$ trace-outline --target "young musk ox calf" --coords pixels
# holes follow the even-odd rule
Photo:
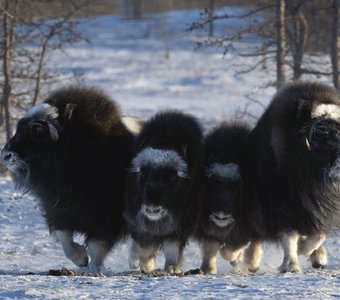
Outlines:
[[[142,272],[150,272],[154,270],[157,251],[161,248],[166,258],[165,270],[173,274],[181,273],[180,266],[183,250],[189,235],[193,230],[201,203],[199,190],[203,164],[202,145],[202,135],[200,126],[193,117],[176,111],[166,111],[157,114],[150,120],[146,122],[137,139],[134,156],[130,170],[130,182],[128,189],[125,211],[124,215],[128,225],[133,241],[130,251],[129,264],[131,268],[140,268]]]
[[[243,183],[240,171],[240,167],[245,140],[250,131],[248,126],[244,123],[238,122],[232,122],[228,123],[224,123],[205,137],[205,183],[204,204],[197,231],[197,238],[202,248],[203,255],[201,268],[204,273],[211,274],[217,274],[216,261],[216,257],[219,250],[223,258],[229,261],[235,266],[242,258],[244,249],[248,244],[250,240],[249,235],[250,231],[247,227],[246,220],[246,216],[243,210]]]
[[[17,186],[23,189],[32,191],[40,201],[43,213],[51,233],[61,242],[65,254],[76,266],[88,266],[88,254],[91,259],[88,270],[92,273],[98,273],[108,252],[119,239],[124,235],[126,231],[122,214],[124,203],[124,179],[125,169],[129,166],[133,144],[133,135],[128,131],[123,123],[118,106],[106,95],[101,91],[95,88],[81,87],[68,87],[56,91],[42,103],[32,108],[18,123],[16,133],[6,145],[2,151],[2,159],[10,171]],[[74,242],[72,237],[76,233],[84,234],[86,239],[86,248]]]
[[[302,272],[298,260],[298,254],[309,256],[314,268],[324,267],[327,262],[327,255],[323,243],[326,236],[334,225],[339,215],[340,193],[340,102],[339,95],[336,90],[328,86],[317,83],[306,82],[292,84],[285,87],[277,93],[247,140],[246,145],[246,157],[243,177],[249,193],[245,199],[249,200],[246,208],[249,215],[249,221],[254,230],[253,234],[252,249],[258,249],[264,240],[280,241],[284,251],[284,258],[280,268],[280,272]],[[250,250],[247,260],[255,259],[253,254]]]

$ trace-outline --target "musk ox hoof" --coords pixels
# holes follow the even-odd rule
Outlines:
[[[86,249],[82,246],[74,242],[72,244],[72,251],[69,252],[71,253],[66,253],[66,255],[73,263],[79,267],[84,267],[88,266],[88,257]]]
[[[317,250],[314,251],[310,257],[311,263],[313,268],[324,269],[325,269],[328,261],[327,258],[327,252],[325,247],[324,246],[320,246]]]
[[[312,263],[312,267],[316,269],[326,269],[326,265],[321,264],[317,262],[313,262],[315,263]]]
[[[142,273],[146,274],[150,273],[155,270],[155,259],[150,259],[150,260],[144,263],[140,262],[140,269]]]
[[[256,273],[259,269],[259,267],[250,267],[249,266],[248,271],[252,273]]]
[[[212,275],[216,275],[217,273],[217,269],[216,267],[206,266],[207,267],[203,266],[199,269],[204,273],[202,274]]]
[[[299,274],[300,273],[302,273],[302,271],[298,262],[292,261],[284,261],[280,267],[279,270],[281,273],[287,273],[287,272]]]
[[[98,275],[104,276],[101,272],[101,266],[94,263],[90,262],[88,266],[88,272],[89,274]]]
[[[182,274],[182,271],[179,266],[175,265],[170,265],[166,267],[165,270],[167,272],[171,274],[172,275],[177,275]]]

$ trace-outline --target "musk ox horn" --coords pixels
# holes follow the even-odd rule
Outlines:
[[[47,122],[50,134],[53,141],[56,142],[58,140],[59,136],[57,128],[53,125],[51,121],[49,121]]]
[[[305,141],[307,149],[310,151],[312,150],[312,138],[314,127],[313,129],[314,125],[315,124],[313,124],[310,129],[309,132],[308,137],[309,138],[305,137]]]
[[[307,137],[305,137],[305,141],[307,149],[310,151],[312,150],[311,144],[310,143]]]

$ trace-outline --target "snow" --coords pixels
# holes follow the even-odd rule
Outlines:
[[[313,270],[306,258],[301,258],[304,274],[280,274],[277,269],[282,259],[282,250],[275,245],[265,245],[264,258],[258,274],[235,274],[225,261],[218,259],[218,276],[191,275],[182,277],[168,276],[153,278],[142,277],[139,272],[129,270],[127,254],[131,240],[123,241],[112,251],[105,262],[105,277],[67,276],[47,276],[48,270],[63,268],[78,270],[63,254],[61,245],[52,240],[40,212],[38,203],[33,195],[16,193],[10,177],[0,177],[0,299],[190,299],[236,299],[293,298],[320,299],[340,297],[340,241],[338,232],[333,232],[325,243],[329,254],[329,264],[326,270]],[[50,58],[54,69],[65,68],[73,74],[83,74],[85,83],[100,86],[120,103],[124,114],[146,119],[160,109],[175,108],[194,114],[207,129],[222,121],[233,117],[237,108],[242,108],[247,103],[249,94],[267,104],[274,92],[274,88],[261,88],[274,76],[273,70],[237,75],[229,67],[230,63],[245,62],[232,53],[223,58],[220,49],[194,52],[194,41],[199,39],[202,32],[198,35],[185,33],[185,29],[198,15],[199,11],[182,11],[157,15],[143,21],[124,20],[118,16],[100,17],[82,25],[84,31],[92,41],[91,45],[79,44],[67,48],[67,58],[61,53],[55,53]],[[193,240],[185,249],[184,271],[200,267],[200,249]],[[249,108],[252,114],[258,115],[263,109],[252,102]],[[162,268],[165,260],[160,254],[157,260],[157,267]],[[82,242],[81,235],[76,241]]]

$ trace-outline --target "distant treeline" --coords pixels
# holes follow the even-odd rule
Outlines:
[[[77,17],[92,17],[98,15],[113,15],[120,14],[130,18],[141,18],[150,13],[164,12],[168,11],[186,9],[203,9],[209,7],[211,0],[88,0],[86,5],[82,10],[77,13]],[[70,6],[70,0],[31,0],[28,8],[27,6],[27,2],[23,2],[24,5],[18,6],[21,13],[26,15],[27,19],[34,18],[52,18],[62,16],[64,10]],[[255,5],[260,1],[252,0],[213,0],[216,7],[231,6],[248,6]],[[5,0],[0,0],[0,4],[2,7]]]

